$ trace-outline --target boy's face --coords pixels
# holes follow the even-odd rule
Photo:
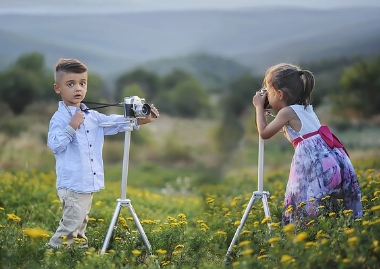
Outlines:
[[[57,80],[54,85],[54,89],[57,94],[60,94],[64,103],[69,106],[79,107],[81,102],[85,97],[87,90],[87,72],[81,73],[68,73],[60,71],[57,75]]]

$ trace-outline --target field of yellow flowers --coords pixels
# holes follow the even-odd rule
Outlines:
[[[118,183],[106,183],[106,189],[95,194],[86,235],[89,240],[89,249],[80,248],[81,243],[78,239],[71,248],[67,248],[64,240],[61,248],[50,250],[45,245],[56,229],[61,216],[60,203],[55,191],[55,174],[36,171],[28,172],[4,172],[0,174],[0,268],[165,268],[220,268],[225,266],[224,260],[227,250],[244,212],[255,188],[251,181],[254,176],[248,171],[242,170],[228,176],[217,186],[205,187],[198,192],[164,194],[147,190],[128,188],[127,195],[131,201],[152,247],[152,251],[148,252],[126,207],[122,209],[107,252],[102,256],[100,252],[120,190]],[[344,209],[336,213],[328,211],[329,197],[324,197],[325,207],[320,208],[322,214],[316,219],[305,220],[306,225],[299,227],[292,224],[285,227],[281,227],[281,219],[286,173],[271,175],[265,179],[271,195],[269,201],[271,219],[265,218],[261,202],[255,203],[228,260],[228,268],[379,268],[380,260],[380,174],[375,168],[363,171],[357,171],[361,186],[364,213],[362,218],[354,220],[350,211]]]

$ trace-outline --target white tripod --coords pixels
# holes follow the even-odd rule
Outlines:
[[[130,139],[131,133],[133,129],[134,119],[130,119],[129,123],[125,129],[125,136],[124,151],[123,162],[122,177],[121,194],[121,198],[117,200],[116,206],[105,240],[101,252],[102,257],[106,251],[108,245],[112,234],[113,229],[116,229],[117,221],[119,217],[121,208],[127,206],[131,214],[141,236],[146,246],[151,253],[151,246],[141,224],[134,210],[130,200],[126,198],[126,194],[128,171],[129,157]],[[119,123],[107,123],[102,125],[102,126],[106,127],[111,126],[115,124],[121,124]],[[125,122],[128,123],[128,121]]]
[[[258,191],[254,191],[242,218],[240,224],[237,229],[230,245],[227,252],[226,256],[224,260],[225,264],[229,264],[228,257],[231,255],[233,246],[235,245],[237,238],[248,217],[254,203],[256,199],[262,199],[263,206],[265,215],[266,218],[270,218],[270,213],[268,204],[267,200],[270,195],[268,191],[263,191],[263,182],[264,160],[264,140],[259,136],[259,143],[258,174]],[[269,229],[271,230],[270,219],[267,223]],[[267,110],[265,116],[269,115]]]

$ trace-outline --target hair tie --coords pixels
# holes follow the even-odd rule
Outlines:
[[[304,72],[302,71],[298,71],[298,75],[300,76],[304,75]]]

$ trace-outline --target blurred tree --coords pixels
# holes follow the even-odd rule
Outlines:
[[[33,101],[38,96],[43,95],[43,93],[47,92],[48,78],[48,73],[46,70],[44,63],[44,56],[38,53],[29,53],[20,56],[16,63],[0,74],[0,79],[2,83],[0,85],[0,96],[3,101],[7,102],[10,107],[15,114],[19,114],[23,112],[24,108]]]
[[[380,113],[380,55],[372,59],[358,62],[351,67],[346,69],[340,81],[343,89],[340,93],[334,96],[334,100],[338,108],[345,113],[349,113],[356,116],[369,117]]]
[[[208,116],[210,111],[211,107],[209,96],[205,89],[193,78],[188,78],[188,79],[179,81],[173,88],[167,89],[160,96],[156,103],[158,108],[161,112],[165,112],[171,115],[176,116],[181,116],[191,118],[201,116]]]
[[[171,89],[181,82],[188,79],[192,78],[192,76],[188,73],[182,70],[177,69],[175,70],[166,76],[162,79],[162,90]]]
[[[122,92],[122,96],[126,97],[131,96],[139,96],[141,98],[145,98],[146,95],[145,95],[140,86],[136,84],[132,84],[125,87]]]
[[[262,84],[262,79],[251,75],[244,75],[231,83],[228,94],[221,99],[221,111],[223,111],[222,121],[215,131],[214,135],[217,146],[221,154],[221,161],[225,161],[225,158],[228,158],[229,152],[237,147],[240,140],[244,136],[245,129],[241,121],[242,115],[250,106],[252,109],[252,99],[256,91],[260,89]]]
[[[96,102],[105,102],[106,98],[104,98],[105,92],[105,84],[101,78],[101,77],[95,74],[89,72],[88,77],[88,83],[86,96],[86,100]]]
[[[16,114],[21,114],[27,105],[28,105],[34,100],[35,95],[38,91],[39,83],[38,79],[33,72],[24,69],[16,68],[11,68],[1,73],[0,74],[0,96],[2,100],[8,104],[12,111]]]
[[[145,70],[141,69],[136,70],[122,75],[116,80],[116,98],[119,100],[123,100],[125,96],[122,96],[124,88],[129,85],[135,84],[139,85],[139,86],[145,94],[148,101],[152,101],[156,98],[160,88],[160,78],[155,74]]]

